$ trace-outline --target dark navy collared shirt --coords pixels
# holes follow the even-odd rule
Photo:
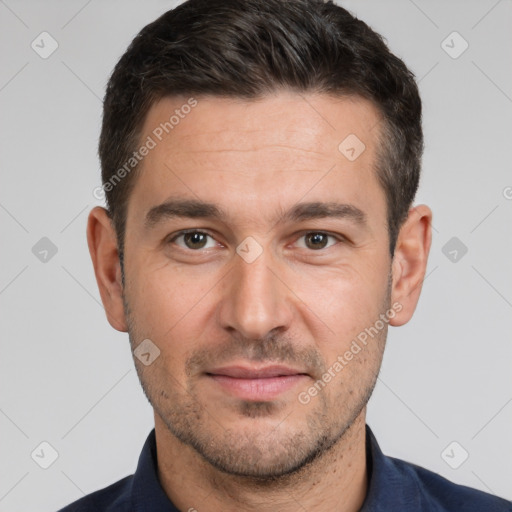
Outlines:
[[[512,512],[512,502],[491,495],[468,487],[455,484],[437,474],[418,466],[383,454],[371,430],[367,424],[366,429],[366,450],[369,481],[367,495],[360,512]],[[135,475],[128,476],[105,488],[92,493],[63,508],[58,512],[179,512],[166,495],[157,477],[155,430],[153,429],[148,436],[141,453]],[[199,511],[208,512],[204,504],[195,504]],[[190,503],[190,509],[194,510],[194,504]]]

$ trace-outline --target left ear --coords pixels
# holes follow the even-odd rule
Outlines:
[[[408,217],[402,226],[397,239],[392,265],[392,304],[399,303],[402,307],[397,312],[395,316],[389,323],[394,326],[399,326],[408,322],[411,318],[417,305],[426,271],[428,257],[431,245],[432,229],[432,212],[427,205],[419,205],[410,209]]]

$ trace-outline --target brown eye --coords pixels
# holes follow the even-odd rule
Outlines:
[[[193,249],[199,249],[203,248],[206,244],[207,239],[207,235],[203,233],[197,232],[187,233],[184,236],[184,241],[188,248]]]
[[[305,236],[306,246],[311,249],[322,249],[326,247],[328,241],[329,235],[322,233],[309,233]]]
[[[341,239],[334,235],[329,234],[324,232],[309,232],[300,237],[296,243],[299,248],[305,249],[309,249],[315,251],[319,251],[327,248],[333,245],[336,245],[336,241],[342,241]]]
[[[182,232],[176,235],[170,242],[175,244],[184,249],[196,250],[213,248],[216,244],[214,239],[208,234],[204,232],[200,231],[189,231],[187,232]]]

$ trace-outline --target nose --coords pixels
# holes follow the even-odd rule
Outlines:
[[[228,282],[224,289],[224,294],[219,312],[221,325],[225,329],[231,331],[237,331],[240,336],[252,340],[264,339],[273,331],[285,331],[290,327],[292,316],[292,304],[291,297],[292,293],[280,277],[279,270],[271,258],[266,256],[269,250],[265,250],[255,261],[249,263],[236,254],[235,268],[226,276]]]

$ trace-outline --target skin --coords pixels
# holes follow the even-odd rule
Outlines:
[[[151,339],[161,353],[148,367],[134,358],[141,384],[154,409],[159,478],[166,493],[180,510],[236,511],[360,510],[368,487],[365,444],[366,406],[379,372],[387,334],[387,324],[306,404],[298,400],[348,349],[357,335],[374,324],[394,303],[399,305],[389,325],[402,326],[412,317],[420,294],[430,248],[432,212],[425,204],[412,208],[399,234],[393,260],[389,255],[385,196],[374,173],[380,116],[372,104],[363,99],[281,91],[256,101],[210,97],[197,98],[198,104],[141,162],[142,170],[128,202],[123,288],[115,233],[104,208],[96,207],[90,212],[87,231],[88,242],[102,301],[110,324],[119,331],[128,332],[133,350],[145,339]],[[290,366],[306,374],[296,384],[272,399],[257,401],[233,396],[206,373],[213,368],[237,364],[257,369],[272,363]],[[225,219],[169,217],[148,230],[143,223],[148,210],[170,198],[203,200],[215,204],[226,213]],[[284,212],[301,202],[335,202],[350,204],[365,212],[365,227],[348,218],[323,217],[298,221],[285,220]],[[155,102],[145,119],[141,141],[187,99],[174,97]],[[367,147],[356,160],[350,162],[337,147],[350,134],[355,134]],[[248,237],[255,239],[263,252],[249,264],[235,250]],[[210,235],[203,249],[183,237],[174,238],[180,230],[195,228]],[[306,234],[321,231],[333,236],[319,239],[327,246],[318,248]]]

